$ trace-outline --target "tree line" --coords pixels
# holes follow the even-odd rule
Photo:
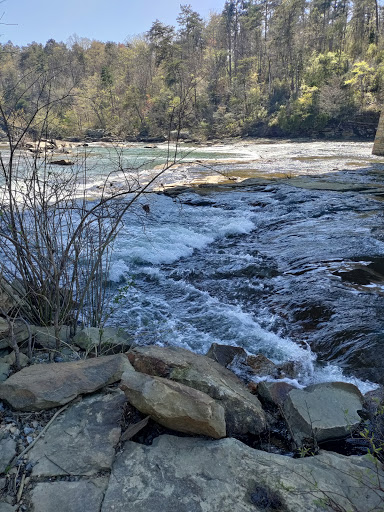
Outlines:
[[[50,110],[47,136],[55,138],[97,136],[110,136],[123,139],[165,138],[170,130],[183,130],[200,139],[231,136],[291,136],[335,134],[340,127],[362,123],[376,123],[383,99],[384,61],[384,8],[374,0],[230,0],[225,2],[222,12],[212,14],[206,21],[188,5],[181,5],[176,27],[167,25],[158,20],[154,21],[149,31],[124,43],[106,42],[73,37],[65,44],[51,39],[44,45],[34,42],[21,48],[9,42],[0,44],[0,97],[4,114],[14,127],[24,127],[32,112],[37,112],[29,128],[32,135],[39,127],[39,105],[46,104],[49,95]]]

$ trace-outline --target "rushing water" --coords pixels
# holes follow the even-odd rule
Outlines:
[[[291,156],[282,166],[269,158],[277,147],[260,146],[264,172],[278,172],[283,175],[272,180],[258,179],[239,187],[207,188],[182,193],[173,198],[162,194],[151,194],[138,201],[128,213],[114,247],[110,276],[113,292],[131,282],[108,321],[128,331],[138,344],[178,345],[204,354],[213,342],[242,346],[251,354],[261,352],[275,362],[293,360],[299,363],[298,384],[335,380],[345,380],[357,383],[363,392],[373,388],[368,381],[384,383],[384,294],[383,163],[377,162],[364,166],[364,161],[358,161],[357,169],[330,173],[331,161],[326,169],[317,158],[332,159],[340,150],[347,151],[356,160],[364,149],[364,159],[368,158],[367,146],[319,143],[315,145],[279,145],[279,151]],[[121,154],[88,148],[80,151],[80,160],[87,152],[90,175],[95,183],[120,161]],[[167,147],[151,150],[139,147],[129,150],[133,166],[150,170],[168,157]],[[212,149],[192,153],[186,148],[184,159],[250,157],[248,151]],[[181,181],[194,176],[187,164],[161,180]],[[223,163],[221,173],[243,173],[247,165],[235,167]],[[291,177],[297,169],[302,178]],[[149,214],[142,209],[143,204],[149,206]],[[308,157],[309,148],[317,156]],[[312,176],[303,177],[309,168]],[[340,156],[343,165],[348,162]]]
[[[245,187],[221,189],[203,189],[203,193],[186,192],[174,198],[158,195],[152,197],[149,214],[144,216],[131,211],[115,245],[111,275],[114,284],[134,281],[110,321],[128,330],[136,342],[183,346],[204,354],[213,342],[243,346],[250,353],[261,352],[276,362],[294,360],[300,362],[298,381],[302,384],[331,380],[347,380],[357,383],[364,392],[372,387],[365,380],[384,383],[383,371],[384,349],[384,241],[381,180],[375,169],[333,173],[325,184],[312,177],[301,183],[294,180],[257,181]]]

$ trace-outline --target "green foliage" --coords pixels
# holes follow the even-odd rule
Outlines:
[[[39,96],[42,78],[49,70],[55,78],[45,92],[59,96],[63,90],[72,89],[66,101],[52,107],[52,115],[56,115],[55,134],[83,137],[88,130],[103,129],[119,137],[164,136],[170,123],[175,130],[183,110],[182,128],[201,137],[243,135],[262,125],[267,135],[277,129],[288,135],[319,134],[327,124],[334,125],[365,111],[380,111],[384,96],[384,21],[376,14],[375,3],[358,0],[334,2],[318,0],[288,0],[284,2],[234,1],[225,1],[222,14],[212,14],[207,22],[189,5],[181,5],[176,28],[155,20],[147,34],[122,44],[75,38],[67,45],[50,40],[44,45],[33,43],[25,47],[16,47],[9,43],[0,45],[0,97],[6,113],[11,111],[16,125],[44,99]],[[20,77],[28,77],[30,83],[28,88],[20,89]],[[176,110],[174,98],[181,98]],[[29,132],[34,135],[37,129],[34,125]]]

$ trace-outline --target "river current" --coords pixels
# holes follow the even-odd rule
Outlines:
[[[363,392],[373,388],[372,382],[384,383],[384,252],[382,162],[376,160],[352,169],[330,169],[318,162],[320,172],[305,175],[305,167],[314,164],[303,157],[300,164],[304,171],[294,176],[295,162],[285,160],[282,177],[259,177],[233,185],[209,186],[171,195],[155,194],[145,199],[151,210],[144,215],[139,204],[127,216],[114,248],[110,277],[114,287],[130,283],[109,321],[131,333],[133,339],[140,344],[178,345],[204,354],[213,342],[241,346],[251,354],[262,353],[277,363],[289,360],[297,361],[299,370],[296,381],[300,385],[332,380],[355,382]],[[236,166],[222,163],[222,171],[244,172],[251,164]],[[369,145],[364,145],[366,159]],[[303,148],[306,155],[311,146]]]
[[[295,360],[298,371],[293,382],[299,387],[317,382],[341,380],[356,383],[364,393],[384,381],[384,243],[383,186],[384,159],[371,156],[372,144],[347,142],[287,142],[253,141],[218,147],[195,148],[183,147],[181,163],[159,179],[157,190],[140,198],[128,212],[113,248],[109,279],[112,296],[120,296],[108,319],[108,324],[124,328],[138,344],[178,345],[205,354],[212,343],[239,345],[252,354],[262,353],[277,363]],[[169,156],[169,147],[147,148],[136,146],[131,149],[111,152],[104,148],[79,148],[78,161],[87,156],[91,191],[97,193],[98,184],[107,176],[113,186],[118,183],[119,173],[109,174],[110,169],[121,168],[122,156],[138,168],[142,180],[150,179],[152,170]],[[188,183],[199,177],[206,182],[203,186],[168,192],[167,185],[171,183]],[[220,185],[206,184],[220,180]]]

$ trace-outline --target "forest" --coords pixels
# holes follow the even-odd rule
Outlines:
[[[104,42],[73,36],[65,43],[51,39],[44,45],[34,42],[22,48],[9,42],[0,44],[0,85],[4,114],[12,117],[14,124],[23,126],[48,94],[50,103],[50,137],[60,138],[111,137],[126,139],[166,138],[169,130],[183,130],[192,138],[203,139],[242,136],[332,136],[347,134],[360,126],[362,130],[354,134],[371,137],[376,126],[383,98],[384,66],[384,8],[375,0],[231,0],[225,2],[221,13],[212,13],[206,21],[188,5],[181,5],[176,27],[166,25],[158,20],[154,21],[149,31],[124,43]]]

